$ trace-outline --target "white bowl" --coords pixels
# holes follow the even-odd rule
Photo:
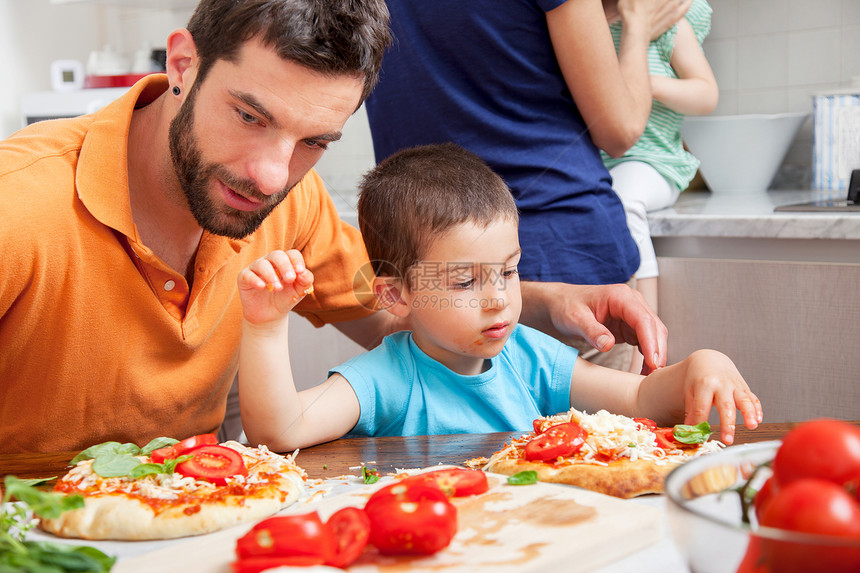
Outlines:
[[[802,533],[743,523],[740,495],[736,491],[751,475],[756,467],[771,462],[781,442],[769,441],[729,447],[715,453],[696,458],[676,468],[668,475],[665,484],[670,529],[674,540],[692,573],[749,573],[754,571],[773,573],[857,573],[860,569],[860,539]],[[767,468],[755,474],[754,488],[758,488],[771,471]],[[821,557],[821,566],[814,570],[800,564],[804,560]],[[802,560],[786,563],[786,557],[799,553],[807,556]],[[759,561],[764,562],[764,568],[757,569],[749,565]]]
[[[762,192],[767,190],[800,128],[811,114],[806,111],[792,113],[686,117],[682,125],[682,136],[689,150],[701,162],[700,171],[709,189],[715,193],[729,193]]]

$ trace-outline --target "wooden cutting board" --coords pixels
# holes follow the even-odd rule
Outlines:
[[[489,474],[491,488],[486,494],[453,500],[458,510],[458,532],[449,547],[430,557],[383,557],[370,547],[348,571],[358,573],[416,571],[453,572],[513,572],[563,570],[567,573],[590,571],[637,551],[662,538],[662,513],[656,508],[568,486],[544,483],[525,486],[510,486],[503,475]],[[231,573],[230,563],[235,560],[235,541],[250,529],[252,523],[191,539],[144,555],[119,561],[113,569],[114,573]],[[310,505],[294,506],[280,513],[305,513],[316,510],[324,520],[336,510],[349,505],[362,507],[371,493],[385,484],[377,484],[319,500]]]

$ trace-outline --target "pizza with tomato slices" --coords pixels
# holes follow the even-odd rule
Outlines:
[[[711,432],[707,422],[694,426],[680,425],[670,428],[660,427],[650,419],[614,415],[604,410],[589,414],[573,409],[567,412],[534,420],[534,432],[513,440],[502,449],[491,456],[484,466],[487,471],[510,475],[529,470],[537,472],[538,480],[577,486],[621,498],[629,498],[645,494],[663,492],[665,476],[678,465],[692,458],[712,452],[725,446],[720,441],[708,440]]]
[[[66,495],[81,495],[85,507],[65,512],[56,519],[42,519],[38,527],[57,536],[97,540],[148,540],[176,538],[207,533],[240,523],[264,518],[295,502],[303,491],[307,476],[290,456],[282,456],[269,451],[264,445],[253,449],[234,442],[218,444],[215,434],[204,434],[179,441],[168,438],[157,438],[142,448],[130,443],[107,442],[84,450],[72,462],[73,467],[55,486],[54,491]]]

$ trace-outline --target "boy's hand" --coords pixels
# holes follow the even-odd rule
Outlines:
[[[684,394],[685,424],[696,424],[707,421],[712,407],[716,407],[719,415],[720,423],[721,440],[728,445],[733,443],[735,426],[736,410],[740,410],[742,417],[747,428],[754,430],[763,419],[762,406],[756,395],[752,392],[732,361],[722,353],[712,350],[700,350],[695,352],[682,362],[685,371],[683,387]]]
[[[298,250],[281,251],[277,250],[253,262],[239,273],[237,281],[245,319],[250,323],[259,325],[279,320],[288,314],[304,296],[313,292],[313,274],[305,267],[302,255]]]

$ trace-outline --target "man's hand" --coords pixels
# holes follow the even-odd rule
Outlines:
[[[524,306],[521,322],[563,339],[567,337],[580,337],[586,340],[599,351],[606,352],[618,341],[638,346],[644,357],[643,375],[666,365],[668,331],[662,322],[647,304],[641,294],[624,284],[608,285],[573,285],[562,283],[547,283],[524,281],[522,285]]]

